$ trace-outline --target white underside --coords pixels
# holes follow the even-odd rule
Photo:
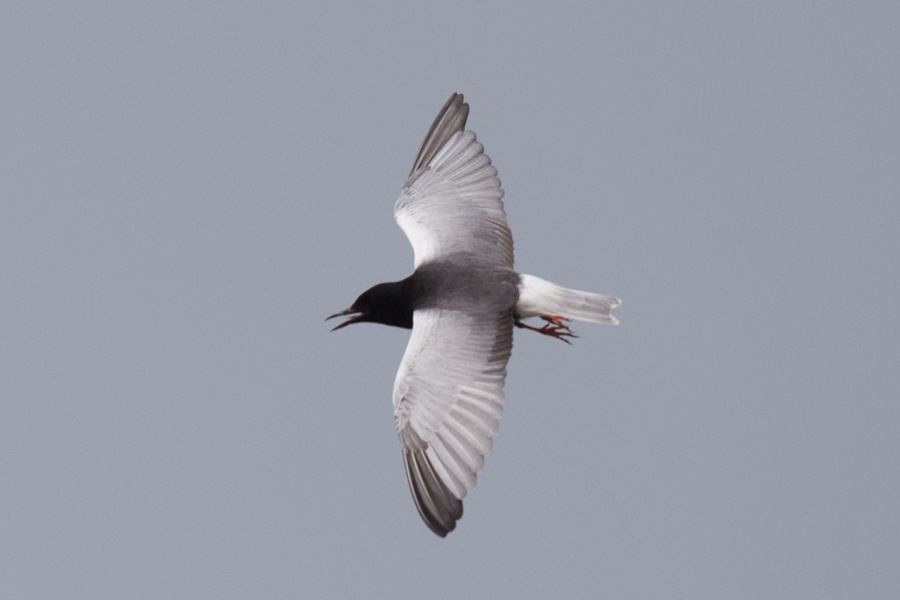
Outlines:
[[[617,319],[611,315],[611,310],[620,305],[621,301],[615,297],[564,288],[553,283],[531,275],[521,274],[521,281],[519,285],[519,298],[516,308],[516,316],[521,319],[534,316],[557,317],[574,320],[597,323],[618,324]]]

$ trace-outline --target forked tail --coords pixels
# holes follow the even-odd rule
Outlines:
[[[566,319],[597,323],[618,324],[618,320],[610,312],[621,304],[620,299],[610,296],[569,289],[531,275],[521,274],[519,288],[520,293],[515,313],[519,319],[535,316],[544,317],[559,317]]]

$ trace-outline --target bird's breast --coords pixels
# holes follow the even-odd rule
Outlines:
[[[421,265],[412,276],[414,286],[415,308],[437,308],[478,312],[512,310],[517,304],[519,293],[519,275],[510,269],[499,267],[436,261]]]

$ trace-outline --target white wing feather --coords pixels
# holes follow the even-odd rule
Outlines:
[[[432,260],[457,252],[469,252],[498,266],[513,267],[513,244],[502,201],[504,195],[496,170],[472,131],[459,131],[453,135],[428,164],[410,176],[395,205],[395,219],[413,246],[415,267]]]
[[[481,469],[497,428],[504,398],[503,386],[512,343],[512,314],[479,315],[439,309],[425,309],[414,312],[414,327],[395,382],[393,402],[396,424],[402,442],[411,491],[426,523],[441,536],[451,529],[462,512],[461,499],[476,485],[476,475]]]

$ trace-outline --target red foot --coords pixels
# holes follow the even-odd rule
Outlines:
[[[525,323],[516,318],[515,325],[520,328],[530,329],[539,333],[550,336],[570,344],[572,343],[566,338],[578,338],[565,323],[564,317],[554,316],[541,316],[547,323],[541,327],[536,327]]]

